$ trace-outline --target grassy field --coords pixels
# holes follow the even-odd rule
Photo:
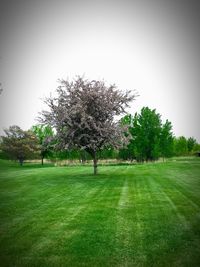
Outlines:
[[[193,159],[183,159],[162,163],[125,166],[99,166],[99,176],[93,177],[91,166],[67,167],[60,167],[32,165],[27,164],[23,167],[1,161],[0,172],[0,265],[20,267],[27,266],[55,267],[68,266],[168,266],[188,266],[195,267],[200,266],[200,159]]]

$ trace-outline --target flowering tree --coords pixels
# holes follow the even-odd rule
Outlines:
[[[58,144],[61,149],[67,149],[76,148],[87,151],[92,156],[94,165],[94,174],[97,174],[97,164],[98,160],[97,156],[97,152],[107,147],[118,147],[124,143],[125,141],[124,129],[120,126],[119,122],[115,121],[115,117],[125,113],[125,109],[128,105],[136,96],[135,92],[131,94],[131,91],[124,92],[117,90],[116,85],[106,86],[104,81],[89,81],[79,77],[77,79],[71,82],[64,80],[60,80],[60,85],[56,91],[58,96],[46,98],[45,102],[50,109],[47,111],[42,111],[41,114],[40,121],[50,125],[56,129]]]

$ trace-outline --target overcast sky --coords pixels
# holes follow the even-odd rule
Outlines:
[[[155,108],[162,116],[163,121],[168,119],[172,122],[175,135],[193,136],[200,142],[199,118],[200,104],[200,1],[186,0],[103,0],[72,0],[65,1],[57,0],[53,1],[37,0],[1,0],[0,9],[0,81],[4,90],[0,97],[0,135],[3,129],[15,124],[26,130],[36,123],[35,118],[44,106],[41,99],[53,92],[58,85],[57,80],[61,78],[67,78],[71,79],[77,75],[84,75],[89,79],[104,79],[108,84],[115,83],[119,89],[136,89],[140,96],[133,103],[130,110],[132,114],[139,111],[144,106]]]

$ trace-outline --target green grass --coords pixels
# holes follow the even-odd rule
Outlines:
[[[127,166],[99,166],[99,176],[93,177],[91,166],[68,167],[39,166],[27,164],[23,167],[1,161],[0,172],[0,265],[20,267],[27,266],[57,267],[64,266],[168,266],[190,266],[195,267],[200,266],[200,160],[196,158],[159,163]]]

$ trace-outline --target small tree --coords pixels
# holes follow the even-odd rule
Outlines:
[[[187,144],[188,152],[191,153],[192,152],[194,148],[197,143],[196,139],[192,137],[189,137],[187,140]]]
[[[187,139],[183,136],[179,136],[181,137],[174,138],[174,152],[176,156],[186,156],[188,154],[188,150]]]
[[[24,160],[27,159],[32,159],[37,154],[38,150],[38,142],[36,136],[30,131],[23,131],[20,127],[16,126],[10,126],[9,129],[4,130],[5,134],[6,135],[1,137],[2,141],[1,146],[1,150],[6,154],[8,158],[19,161],[20,165],[23,165]]]
[[[34,125],[31,130],[34,132],[38,139],[38,141],[40,146],[40,150],[41,162],[43,166],[44,158],[50,155],[52,151],[51,144],[51,142],[53,138],[54,134],[52,128],[48,125]]]
[[[163,161],[165,157],[171,157],[173,154],[173,139],[172,124],[167,119],[165,123],[163,126],[162,125],[160,140],[160,144],[161,156],[163,157]]]
[[[198,143],[196,143],[193,148],[193,153],[199,156],[200,156],[200,144]]]
[[[130,133],[131,135],[131,137],[129,141],[128,145],[126,145],[122,148],[119,151],[118,157],[124,160],[128,160],[133,161],[133,160],[135,157],[135,146],[133,134],[133,118],[131,114],[126,114],[121,120],[122,125],[126,125],[128,129],[126,133],[125,131],[125,136],[129,136]]]
[[[94,170],[94,174],[97,174],[97,165],[98,159],[97,155],[99,151],[110,146],[114,148],[119,146],[125,141],[125,137],[119,123],[114,120],[115,117],[125,113],[125,109],[131,101],[135,98],[136,94],[131,94],[131,91],[124,92],[117,90],[116,85],[106,86],[104,81],[89,81],[79,77],[77,79],[71,82],[64,80],[60,80],[60,85],[57,89],[57,97],[48,97],[45,102],[49,106],[49,111],[42,111],[40,121],[41,121],[50,125],[56,129],[58,142],[61,149],[68,149],[75,148],[84,150],[90,154],[93,160]]]

